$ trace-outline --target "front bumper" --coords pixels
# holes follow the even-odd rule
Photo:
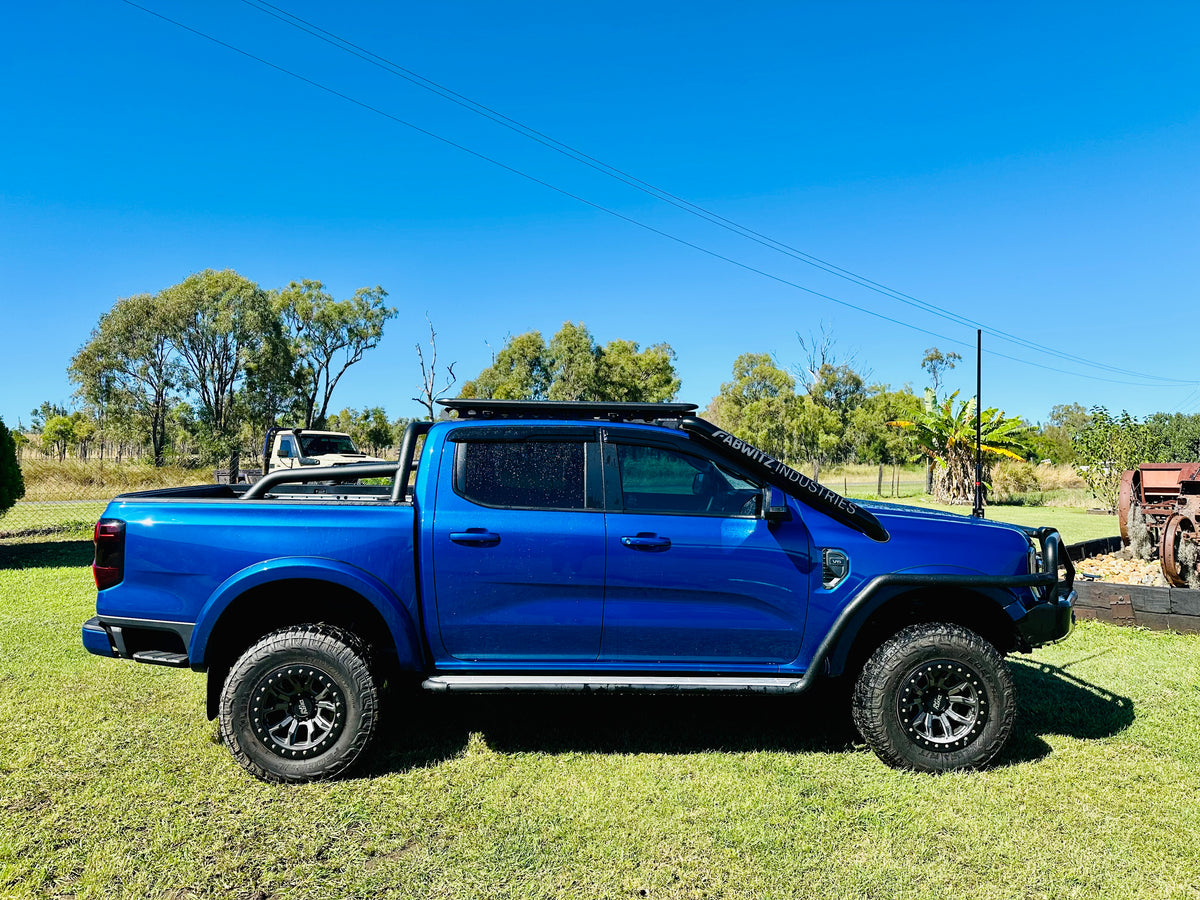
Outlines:
[[[1046,580],[1041,587],[1033,589],[1037,599],[1015,623],[1024,642],[1031,648],[1063,640],[1072,632],[1075,623],[1074,606],[1078,595],[1073,588],[1075,568],[1057,530],[1052,528],[1025,528],[1026,533],[1040,543],[1042,566],[1040,577]],[[1060,562],[1064,570],[1065,578],[1059,582],[1058,573]]]
[[[1075,623],[1074,606],[1077,595],[1069,582],[1060,582],[1052,600],[1034,605],[1016,624],[1025,643],[1031,648],[1063,640],[1072,632]]]

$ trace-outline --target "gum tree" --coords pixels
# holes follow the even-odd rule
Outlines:
[[[565,322],[547,345],[540,331],[532,331],[508,339],[489,366],[463,385],[460,396],[465,398],[642,402],[664,402],[674,398],[681,384],[674,367],[675,353],[667,343],[657,343],[642,350],[637,342],[617,338],[600,347],[583,323]]]
[[[231,270],[205,270],[162,292],[160,296],[169,336],[181,360],[183,383],[193,394],[201,423],[206,426],[210,448],[217,453],[228,454],[231,477],[238,470],[240,462],[238,430],[249,409],[241,392],[254,361],[271,343],[279,340],[279,325],[266,293],[256,284]]]
[[[133,426],[131,430],[148,438],[156,467],[164,464],[168,412],[174,402],[173,393],[180,381],[181,371],[171,342],[163,305],[151,294],[139,294],[118,300],[111,310],[102,316],[87,342],[73,357],[68,371],[70,376],[79,386],[79,396],[108,415]]]
[[[738,356],[733,363],[731,380],[722,384],[720,392],[709,404],[705,416],[728,432],[781,459],[796,460],[798,447],[792,420],[800,400],[796,393],[796,381],[793,375],[781,368],[769,353],[745,353]]]
[[[322,281],[306,280],[291,283],[273,296],[272,301],[283,327],[293,360],[292,380],[303,405],[304,427],[322,427],[334,390],[349,367],[362,359],[366,351],[377,346],[382,338],[385,322],[397,315],[397,310],[384,304],[387,293],[381,286],[359,288],[350,299],[337,301],[326,291]]]

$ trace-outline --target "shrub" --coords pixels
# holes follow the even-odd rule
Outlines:
[[[1086,488],[1086,483],[1070,465],[1057,465],[1043,464],[1036,467],[1035,473],[1040,490],[1046,491],[1069,490],[1076,490]]]
[[[22,473],[16,457],[16,443],[12,434],[0,418],[0,516],[14,505],[17,500],[24,496],[25,491]]]
[[[992,504],[997,505],[1025,507],[1042,507],[1048,505],[1046,495],[1039,491],[1021,493],[998,495],[989,499]]]
[[[1032,465],[1026,462],[1005,459],[997,463],[993,468],[991,475],[991,486],[993,494],[1006,496],[1040,490],[1041,486],[1038,475]]]
[[[1076,453],[1076,470],[1098,500],[1111,510],[1116,508],[1121,478],[1125,470],[1137,467],[1151,458],[1153,436],[1150,429],[1125,411],[1114,419],[1104,407],[1097,406],[1091,409],[1091,421],[1074,435],[1073,440]]]

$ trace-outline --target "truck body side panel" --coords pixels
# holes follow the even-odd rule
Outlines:
[[[387,622],[419,622],[413,561],[414,511],[411,506],[274,502],[119,499],[109,505],[104,516],[126,520],[125,573],[121,583],[97,594],[98,616],[200,623],[203,617],[207,630],[198,629],[192,638],[200,651],[217,613],[244,591],[268,581],[289,578],[323,578],[357,591],[379,608]],[[409,639],[404,633],[395,633],[397,644]]]
[[[1028,544],[1021,532],[1005,525],[962,515],[940,513],[904,507],[885,508],[884,504],[870,505],[891,536],[884,544],[846,528],[816,510],[789,498],[789,506],[795,515],[801,515],[811,531],[818,556],[821,548],[837,548],[849,557],[850,574],[831,591],[821,588],[819,572],[810,598],[809,617],[802,649],[796,661],[785,669],[805,670],[823,639],[848,604],[867,586],[873,576],[882,573],[976,576],[986,574],[1001,576],[1026,574]],[[1001,608],[1017,598],[1011,589],[999,588],[993,593],[1002,600]],[[880,601],[888,596],[895,591],[881,594]]]
[[[370,573],[336,560],[310,557],[285,557],[253,565],[229,577],[211,596],[199,613],[188,654],[193,665],[203,665],[207,660],[207,644],[220,617],[237,598],[256,587],[278,582],[299,580],[324,582],[345,588],[363,597],[381,614],[393,637],[400,669],[418,670],[423,662],[418,633],[414,619],[408,608],[390,588]]]

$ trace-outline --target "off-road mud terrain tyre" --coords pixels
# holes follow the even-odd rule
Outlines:
[[[366,644],[352,632],[324,624],[303,624],[275,631],[256,642],[237,660],[225,679],[219,706],[220,735],[232,754],[247,771],[263,781],[299,783],[328,779],[345,772],[364,753],[376,732],[379,708],[379,688]]]
[[[852,713],[855,725],[866,742],[882,760],[893,767],[933,772],[983,767],[1001,751],[1012,732],[1015,710],[1015,694],[1011,674],[1001,654],[987,641],[967,628],[947,623],[927,623],[906,627],[876,649],[863,667],[852,696]]]

